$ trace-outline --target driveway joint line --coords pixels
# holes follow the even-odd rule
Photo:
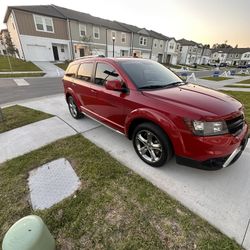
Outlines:
[[[71,125],[63,119],[61,117],[57,116],[56,117],[58,118],[66,124],[71,128],[78,134],[81,132],[78,131]]]
[[[241,245],[242,248],[243,245],[245,240],[249,227],[250,223],[250,219],[249,218],[248,223],[245,231]]]

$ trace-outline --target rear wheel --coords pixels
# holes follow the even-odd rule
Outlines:
[[[70,113],[71,114],[73,118],[78,119],[82,118],[83,116],[83,115],[79,110],[72,96],[69,96],[68,99],[68,105]]]
[[[150,165],[154,167],[159,167],[163,165],[163,164],[171,159],[173,152],[171,143],[167,136],[162,129],[158,126],[152,123],[142,123],[135,128],[133,135],[133,145],[138,156],[145,162]]]

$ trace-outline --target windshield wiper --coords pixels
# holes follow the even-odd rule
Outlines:
[[[142,89],[154,89],[167,87],[167,85],[145,85],[138,88],[139,89],[141,90]]]
[[[166,86],[169,87],[173,86],[177,86],[181,85],[186,84],[185,82],[181,81],[178,81],[170,83]]]

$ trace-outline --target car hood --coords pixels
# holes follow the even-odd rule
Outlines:
[[[210,116],[216,116],[225,117],[233,113],[237,113],[241,111],[242,105],[240,102],[229,96],[220,92],[207,88],[198,85],[190,84],[186,84],[176,87],[166,88],[164,89],[147,91],[143,91],[143,94],[148,97],[157,99],[167,103],[180,106],[183,108],[191,110],[201,110]]]

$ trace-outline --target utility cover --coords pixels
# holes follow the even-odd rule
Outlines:
[[[81,183],[79,179],[71,165],[65,158],[60,158],[60,159],[50,162],[44,165],[29,172],[29,177],[28,182],[30,193],[31,203],[34,210],[39,209],[45,209],[50,207],[68,197],[74,193],[80,186]]]

